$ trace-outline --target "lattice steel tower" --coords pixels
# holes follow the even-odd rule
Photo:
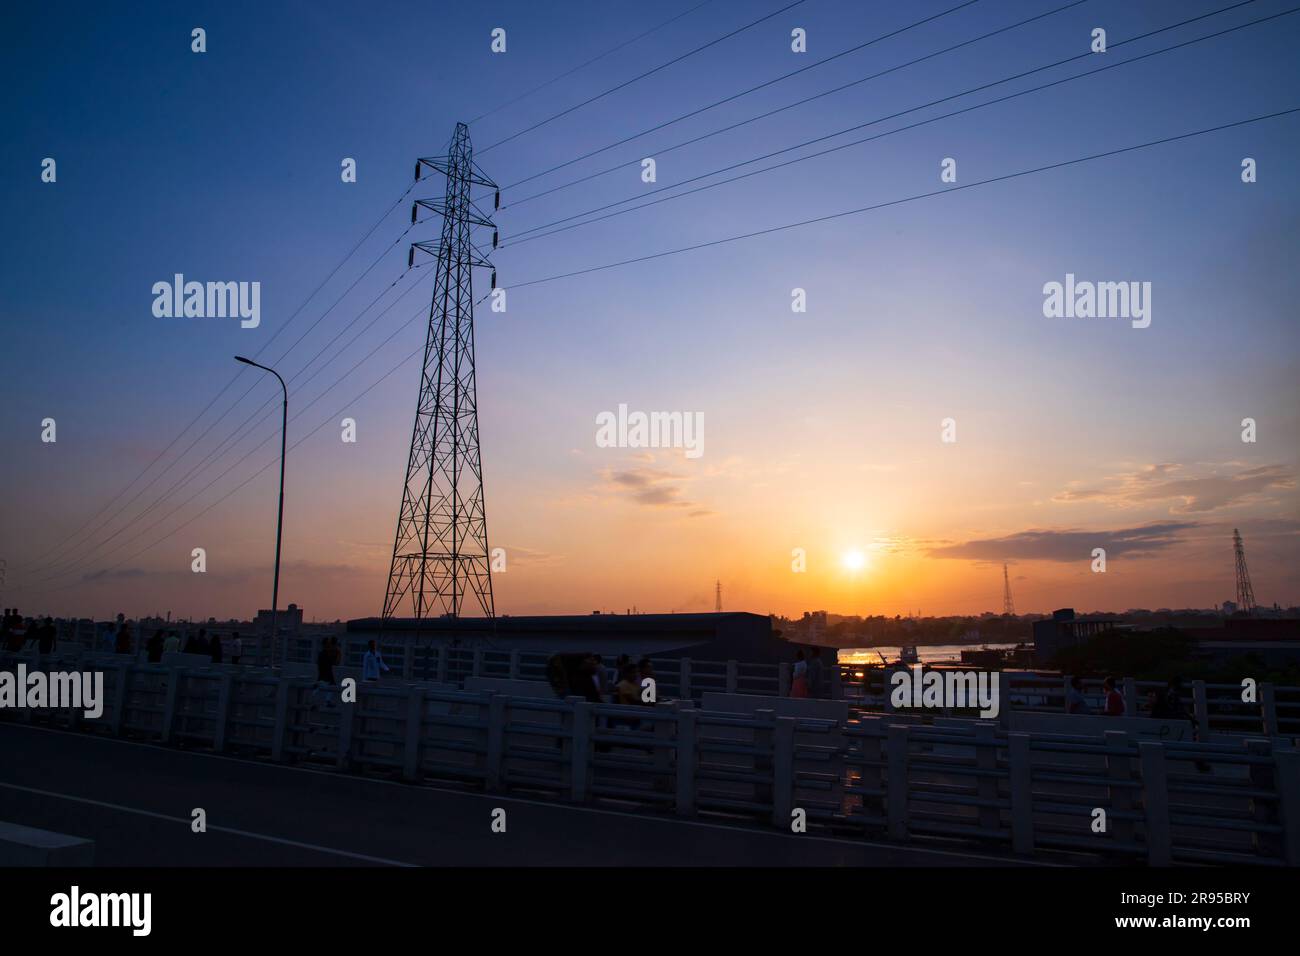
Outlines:
[[[1004,570],[1004,576],[1003,616],[1015,616],[1015,610],[1010,588],[1007,565],[1004,561],[1003,572]]]
[[[1233,534],[1234,550],[1236,570],[1236,601],[1238,609],[1248,615],[1253,613],[1256,606],[1248,571],[1244,551],[1244,546],[1238,530],[1234,528]]]
[[[459,616],[464,608],[492,617],[494,613],[476,402],[472,275],[475,267],[492,267],[473,242],[473,227],[492,228],[492,247],[497,243],[495,227],[470,196],[474,185],[495,190],[494,209],[499,205],[499,189],[473,162],[467,124],[457,123],[447,156],[417,159],[415,174],[417,182],[424,168],[439,171],[446,177],[444,201],[417,200],[412,207],[412,223],[422,207],[443,217],[440,241],[413,243],[407,265],[413,266],[417,250],[432,255],[436,276],[430,310],[419,395],[383,613],[386,620],[408,607],[411,617]]]

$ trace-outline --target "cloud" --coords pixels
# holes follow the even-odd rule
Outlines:
[[[1285,466],[1275,464],[1242,469],[1233,474],[1183,475],[1184,466],[1174,463],[1159,463],[1144,467],[1136,472],[1114,476],[1104,480],[1110,487],[1086,489],[1069,488],[1054,496],[1052,500],[1059,503],[1098,501],[1121,507],[1170,501],[1170,514],[1206,513],[1240,503],[1269,491],[1295,488],[1294,476]]]
[[[543,566],[553,565],[562,563],[564,556],[548,552],[534,550],[521,547],[510,546],[505,548],[508,566],[520,567]]]
[[[684,479],[679,475],[665,470],[646,467],[638,467],[625,470],[605,473],[606,483],[637,504],[651,507],[696,508],[695,504],[684,497]]]
[[[118,570],[103,570],[82,574],[81,582],[88,582],[112,579],[130,579],[144,577],[147,573],[143,568],[129,568]]]
[[[1030,560],[1068,562],[1089,560],[1093,548],[1104,548],[1109,559],[1120,555],[1141,556],[1165,550],[1181,542],[1187,532],[1201,526],[1196,522],[1164,522],[1111,531],[1059,530],[1029,530],[998,538],[976,540],[929,549],[929,557],[975,560]]]

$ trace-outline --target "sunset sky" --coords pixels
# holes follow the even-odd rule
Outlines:
[[[1233,597],[1232,528],[1241,529],[1259,602],[1300,603],[1300,514],[1297,491],[1300,114],[673,256],[533,285],[532,280],[938,190],[941,160],[957,159],[957,186],[1300,106],[1300,13],[740,181],[512,247],[513,234],[1088,51],[1092,28],[1105,27],[1112,50],[779,157],[784,160],[1269,16],[1289,5],[1263,0],[1121,47],[1121,40],[1233,5],[1233,0],[1094,0],[678,150],[677,143],[1066,5],[1066,0],[986,0],[523,185],[523,178],[951,7],[960,0],[888,4],[811,0],[496,148],[496,142],[789,3],[718,0],[470,125],[477,163],[503,187],[496,266],[509,311],[476,313],[477,383],[490,545],[507,549],[508,571],[493,577],[498,614],[713,610],[715,578],[729,611],[953,614],[1000,610],[1005,560],[1018,610],[1208,607]],[[9,124],[0,168],[3,209],[0,557],[5,563],[4,601],[26,613],[245,617],[270,604],[279,431],[279,385],[231,357],[253,354],[291,380],[282,602],[321,620],[377,614],[382,605],[419,381],[418,359],[392,369],[424,343],[432,269],[405,274],[408,243],[438,237],[436,220],[408,229],[411,198],[441,198],[441,176],[417,185],[313,298],[307,298],[410,184],[415,157],[442,153],[453,129],[697,5],[700,0],[482,4],[216,3],[116,20],[108,6],[13,11],[2,87]],[[151,286],[178,273],[199,281],[260,281],[262,322],[153,316]],[[1078,280],[1151,282],[1152,323],[1043,316],[1043,285]],[[703,414],[704,451],[597,447],[596,416],[619,407]],[[532,201],[511,202],[622,162],[619,170]],[[790,52],[792,28],[807,29],[808,54]],[[206,28],[208,53],[189,51],[193,27]],[[507,29],[507,53],[490,53],[492,28]],[[357,420],[358,443],[340,441],[341,418]],[[358,182],[340,182],[342,158],[357,159]],[[642,158],[656,157],[658,183],[641,182]],[[42,158],[57,159],[57,183],[41,182]],[[190,572],[194,547],[207,549],[207,573]],[[1258,182],[1241,182],[1242,158],[1257,160]],[[807,290],[807,313],[791,312],[793,288]],[[57,442],[41,442],[42,419],[56,419]],[[1107,572],[1089,570],[1095,547],[1106,548]],[[957,441],[940,441],[943,419],[955,419]],[[236,382],[159,458],[234,376]]]

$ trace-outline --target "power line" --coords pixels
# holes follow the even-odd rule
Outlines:
[[[530,96],[618,51],[627,47],[702,8],[715,0],[704,0],[704,1],[666,20],[636,36],[566,71],[514,98],[469,120],[467,125],[471,125]]]
[[[261,468],[225,494],[211,503],[198,513],[173,529],[165,535],[139,551],[127,556],[115,564],[98,572],[101,575],[117,568],[128,561],[133,560],[179,532],[231,497],[269,469],[279,463],[278,456],[269,461]],[[373,383],[346,403],[336,412],[289,446],[289,451],[296,448],[331,422],[340,414],[358,401],[406,364],[423,353],[423,345],[408,355]],[[44,591],[61,590],[82,585],[80,580],[67,584],[35,589]],[[211,483],[198,493],[199,494],[211,487]],[[250,456],[246,455],[236,466]],[[220,478],[229,473],[229,468]],[[17,590],[22,590],[26,586],[20,586]],[[263,445],[273,436],[263,441]],[[417,315],[423,315],[423,310]]]
[[[807,97],[789,104],[763,112],[724,127],[707,132],[672,145],[654,150],[655,155],[659,157],[680,149],[831,95],[1012,30],[1079,5],[1088,0],[1072,0],[1063,6],[1008,25],[869,75]],[[508,203],[502,209],[510,208],[622,169],[635,161],[625,161]],[[1249,3],[1255,0],[1242,0]]]
[[[192,495],[183,501],[170,511],[152,524],[142,530],[132,537],[125,540],[105,554],[100,556],[101,558],[106,556],[137,540],[173,516],[205,492],[240,465],[264,446],[275,438],[279,429],[274,429],[266,435],[260,443],[256,445],[248,451],[241,457]],[[426,314],[426,309],[422,306],[405,322],[394,330],[388,337],[377,345],[365,356],[357,361],[349,370],[339,377],[328,387],[291,416],[289,420],[291,423],[295,421],[305,412],[321,400],[353,372],[377,353],[381,349],[390,343],[396,335],[415,321]],[[388,372],[359,395],[354,397],[348,404],[350,405],[379,384],[383,379],[395,372],[397,367],[409,360],[409,357],[403,360],[398,366]],[[57,578],[66,576],[76,570],[75,568],[69,568],[53,574],[39,580],[42,581],[53,580]],[[289,447],[295,447],[326,424],[331,418],[314,429],[305,436]],[[267,468],[279,461],[278,457],[247,480],[251,480]],[[190,523],[198,517],[197,515],[194,519],[190,519],[185,524]],[[243,487],[246,482],[237,487]],[[209,508],[199,514],[205,513]],[[179,527],[185,527],[184,523]],[[344,410],[349,406],[345,405]],[[218,500],[225,500],[224,496],[223,498]],[[228,493],[225,497],[229,497]],[[423,347],[419,350],[422,351]]]
[[[257,418],[249,432],[255,429],[264,422],[271,413],[279,404],[278,398],[268,402],[260,408],[256,409],[238,426],[211,451],[157,499],[147,506],[119,529],[100,542],[89,546],[87,553],[75,559],[73,563],[56,572],[53,576],[61,576],[72,572],[83,566],[88,562],[96,559],[95,552],[102,548],[120,534],[139,522],[147,515],[174,495],[176,491],[183,487],[207,464],[221,454],[228,444],[235,440],[229,447],[233,448],[243,437],[247,437],[245,429],[253,419]],[[381,318],[391,310],[399,302],[420,286],[415,283],[405,292],[391,303],[383,310],[376,315],[368,325],[354,336],[352,340],[332,358],[306,378],[302,384],[304,385],[311,381],[340,356]],[[396,329],[381,343],[351,369],[323,391],[304,408],[308,407],[329,392],[361,364],[372,356],[395,336],[423,313],[422,309]],[[309,362],[287,380],[292,384],[313,363]],[[276,435],[278,430],[274,430],[252,450],[255,451]],[[133,538],[128,538],[125,544],[141,536],[137,535]],[[219,479],[228,473],[229,469],[217,478]],[[166,517],[170,517],[178,508],[169,513]],[[247,459],[247,454],[237,464]],[[185,501],[182,506],[192,499]],[[210,487],[210,484],[203,489]],[[323,353],[318,353],[317,357]],[[156,523],[150,527],[155,527]]]
[[[786,6],[725,34],[617,85],[535,123],[507,137],[477,151],[478,155],[502,145],[629,86],[656,73],[737,35],[806,2],[806,0],[795,0]]]
[[[511,288],[517,289],[666,257],[846,217],[940,195],[946,195],[969,189],[1165,144],[1300,112],[1300,106],[1244,120],[1103,152],[1004,175],[888,201],[709,241],[686,246],[514,284]]]
[[[819,157],[1037,92],[1219,37],[1300,11],[1299,7],[1275,14],[1081,73],[1053,81],[871,136],[855,140],[726,179],[568,225],[560,224],[682,186],[911,113],[1062,65],[1081,58],[1075,56],[931,101],[762,155],[736,163],[634,196],[522,231],[517,237],[501,244],[503,249],[676,199]],[[1186,25],[1191,22],[1231,10],[1255,0],[1245,0],[1233,6],[1112,44],[1111,49]]]
[[[168,444],[150,463],[103,506],[70,534],[52,548],[43,552],[33,560],[33,566],[59,552],[119,499],[160,461],[190,429],[194,427],[229,389],[244,371],[242,364],[228,382],[204,407]],[[280,333],[292,323],[297,316],[351,258],[372,234],[407,197],[414,187],[413,182],[385,211],[331,271],[303,301],[267,341],[254,354],[255,358],[260,357]]]
[[[93,537],[106,528],[162,477],[185,458],[191,450],[232,412],[259,385],[261,380],[256,380],[250,384],[249,388],[216,419],[211,422],[166,468],[138,490],[134,496],[80,540]],[[237,437],[243,429],[258,413],[256,409],[241,424],[202,459],[176,484],[152,504],[147,506],[129,522],[99,542],[88,546],[91,553],[106,544],[166,498],[178,487],[184,485],[189,478],[233,438]],[[409,275],[409,269],[402,272],[343,327],[306,363],[290,377],[289,382],[293,383],[332,345],[350,329],[392,289]],[[337,307],[366,275],[386,256],[393,246],[399,244],[415,225],[421,224],[435,217],[429,217],[408,226],[371,264],[333,304],[286,350],[274,362],[279,363],[332,311]],[[407,296],[416,286],[412,286],[372,319],[368,325],[344,347],[344,351],[399,301]],[[69,561],[71,556],[65,555],[60,558],[30,567],[26,573],[34,573],[56,567]],[[86,561],[86,554],[71,558],[73,568]],[[322,367],[326,367],[337,358],[337,354]],[[271,408],[276,403],[270,402],[263,408]],[[314,378],[321,368],[307,379]],[[258,423],[266,418],[264,413]]]
[[[515,288],[529,286],[651,260],[846,217],[940,195],[944,195],[1154,147],[1298,113],[1300,106],[1246,119],[1101,152],[929,192],[737,235],[520,283]],[[270,462],[231,491],[158,541],[106,570],[110,570],[148,550],[185,527],[242,488],[275,463],[277,459]],[[200,495],[250,456],[251,451],[197,493],[142,533],[146,533]],[[407,362],[423,352],[423,345],[348,403],[353,404]],[[395,332],[339,379],[344,378],[391,340]],[[295,448],[334,419],[330,417],[293,444]],[[294,420],[323,397],[323,393],[294,415]],[[423,313],[422,309],[407,322],[413,321]],[[63,576],[65,572],[43,579],[48,580]],[[262,446],[274,436],[269,434]]]
[[[925,24],[949,15],[972,5],[981,0],[966,0],[955,6],[864,42],[800,68],[746,89],[619,140],[566,161],[502,187],[503,191],[508,190],[624,144],[675,124],[800,74],[819,67]],[[1069,5],[1031,19],[1038,19],[1089,0],[1074,0]]]

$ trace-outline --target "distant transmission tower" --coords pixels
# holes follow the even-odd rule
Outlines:
[[[1253,591],[1248,572],[1243,543],[1238,530],[1234,528],[1233,536],[1236,572],[1236,602],[1239,610],[1247,614],[1253,614],[1256,606]]]
[[[413,223],[421,206],[442,216],[441,240],[412,244],[408,267],[414,263],[416,249],[436,257],[436,276],[430,310],[420,389],[383,613],[384,620],[397,615],[405,606],[416,619],[442,615],[459,616],[465,607],[494,616],[476,404],[472,274],[474,267],[492,267],[472,243],[471,226],[492,228],[495,249],[496,229],[471,198],[471,186],[498,188],[473,162],[467,124],[458,123],[447,156],[416,160],[416,180],[424,167],[445,174],[446,184],[444,201],[419,200],[412,206]]]
[[[1003,567],[1004,575],[1003,616],[1015,616],[1015,608],[1010,589],[1007,564],[1005,562]]]
[[[715,580],[715,612],[721,612],[722,610],[721,585],[720,580]]]

